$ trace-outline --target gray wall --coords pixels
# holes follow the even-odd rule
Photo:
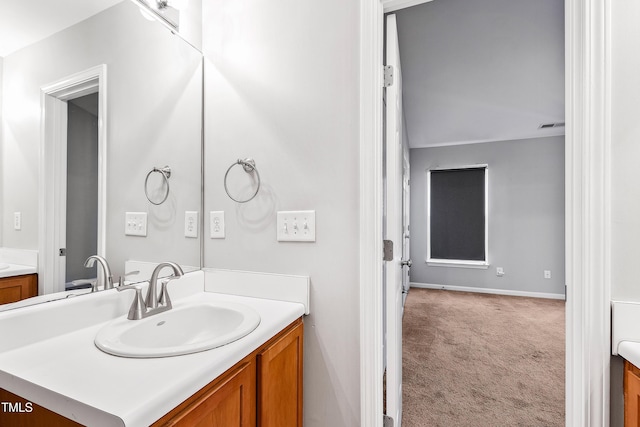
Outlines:
[[[40,128],[40,87],[102,63],[107,64],[108,129],[107,170],[107,255],[115,275],[122,274],[125,260],[130,258],[146,261],[171,260],[189,265],[199,265],[200,247],[198,239],[184,238],[184,211],[199,210],[201,198],[201,54],[158,23],[146,20],[133,2],[124,1],[91,18],[4,58],[4,154],[0,170],[2,176],[3,246],[21,249],[38,249],[38,195]],[[152,206],[145,197],[143,187],[146,174],[153,167],[168,164],[173,168],[170,199],[162,206]],[[124,236],[125,211],[147,211],[149,221],[147,238]],[[13,231],[13,211],[22,211],[22,231]]]
[[[225,210],[226,239],[205,239],[205,266],[255,271],[308,275],[311,279],[311,315],[305,318],[304,387],[304,426],[309,427],[351,427],[360,425],[359,285],[358,281],[359,203],[359,133],[358,78],[359,3],[340,0],[316,1],[283,0],[276,3],[259,0],[223,0],[203,3],[205,70],[205,211]],[[256,199],[245,204],[234,203],[225,195],[223,177],[228,167],[239,158],[254,157],[262,179],[262,187]],[[276,242],[276,211],[316,210],[317,241],[313,243]],[[241,172],[230,178],[230,187],[247,182]],[[206,219],[205,237],[210,233]]]
[[[410,282],[549,294],[564,294],[564,136],[430,148],[411,149],[411,255],[413,262]],[[435,167],[453,167],[471,164],[488,164],[489,182],[489,269],[478,269],[426,266],[427,233],[426,208],[426,170]],[[505,274],[501,277],[496,276],[496,267],[504,267]],[[552,270],[552,279],[544,279],[543,270]]]
[[[67,218],[66,235],[66,282],[78,279],[96,277],[97,265],[89,269],[84,266],[84,261],[90,256],[96,254],[97,245],[98,203],[98,116],[78,106],[73,100],[68,102],[67,153],[67,203],[66,214]],[[98,101],[98,93],[84,96],[82,101],[92,103],[93,111],[97,111]]]
[[[397,17],[403,78],[403,95],[409,143],[413,149],[437,144],[520,139],[563,134],[563,129],[537,129],[541,123],[564,121],[564,0],[437,0],[396,12]]]

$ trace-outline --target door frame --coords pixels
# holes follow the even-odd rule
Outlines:
[[[65,240],[66,223],[62,223],[66,210],[66,155],[67,122],[66,101],[90,94],[98,92],[98,238],[97,255],[105,256],[106,250],[106,237],[107,139],[107,66],[102,64],[66,77],[41,87],[41,122],[39,192],[39,234],[38,291],[39,295],[63,291],[65,287],[64,273],[58,253],[60,242]]]
[[[610,227],[610,181],[611,119],[610,0],[565,0],[565,101],[566,125],[565,148],[565,251],[567,298],[566,311],[566,386],[565,401],[567,426],[608,426],[610,414],[610,300],[611,296]],[[382,185],[382,88],[383,16],[388,6],[401,0],[360,0],[360,140],[359,144],[360,172],[359,192],[360,224],[359,264],[360,290],[360,360],[361,426],[381,427],[383,422],[382,379]]]

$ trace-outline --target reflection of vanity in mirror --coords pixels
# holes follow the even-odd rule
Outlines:
[[[17,24],[23,40],[12,44],[0,43],[0,281],[0,305],[36,295],[33,301],[47,301],[52,293],[61,297],[105,288],[100,263],[84,263],[92,254],[108,260],[114,283],[121,277],[130,282],[146,280],[155,263],[171,259],[185,267],[200,268],[200,239],[185,229],[186,212],[201,212],[202,55],[194,46],[200,46],[200,14],[198,2],[185,2],[185,10],[172,10],[169,18],[179,24],[179,32],[149,15],[149,9],[131,0],[77,0],[77,6],[65,11],[50,2],[14,2],[25,7],[45,11],[46,23],[33,21],[33,32],[21,18]],[[2,33],[2,39],[11,43],[14,38]],[[168,165],[170,173],[158,171]],[[29,277],[29,284],[17,279]]]

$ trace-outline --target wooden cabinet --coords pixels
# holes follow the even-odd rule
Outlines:
[[[303,333],[303,324],[300,318],[206,386],[154,423],[154,426],[205,427],[302,427],[303,419],[302,407]],[[0,389],[0,402],[11,402],[13,411],[4,411],[0,406],[0,427],[21,427],[34,426],[71,427],[80,425],[73,421],[4,390]]]
[[[243,427],[302,427],[302,409],[303,323],[298,319],[269,341],[237,364],[220,377],[213,381],[156,422],[152,426]]]
[[[5,427],[40,427],[44,426],[51,427],[81,427],[82,425],[45,408],[28,401],[21,397],[0,388],[0,426]]]
[[[303,402],[302,398],[303,338],[302,324],[290,330],[258,354],[258,427],[291,427],[302,426],[302,412]]]
[[[629,362],[625,360],[624,365],[624,427],[636,427],[640,426],[640,369]]]
[[[12,276],[13,277],[0,278],[0,304],[5,304],[19,301],[30,297],[37,296],[37,274],[28,274],[30,275]]]
[[[235,427],[252,427],[256,425],[256,418],[255,405],[256,395],[255,391],[256,377],[255,360],[247,359],[228,371],[220,378],[211,383],[153,425],[188,427],[222,426]]]

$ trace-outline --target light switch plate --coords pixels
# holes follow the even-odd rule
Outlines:
[[[185,211],[185,228],[184,233],[185,237],[196,238],[198,237],[198,211]]]
[[[21,230],[21,212],[14,212],[14,230]]]
[[[316,242],[316,222],[314,209],[306,211],[281,211],[277,212],[277,241]]]
[[[224,211],[210,211],[210,238],[215,239],[225,239],[225,222]]]
[[[125,212],[125,235],[147,237],[147,212]]]

